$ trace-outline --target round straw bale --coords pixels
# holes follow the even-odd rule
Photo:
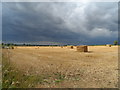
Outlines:
[[[70,48],[73,49],[75,47],[71,46]]]
[[[14,49],[13,45],[11,48]]]
[[[111,44],[108,44],[105,46],[110,47],[111,47]]]
[[[11,46],[7,48],[11,49],[15,49],[14,48],[13,46]]]
[[[80,45],[82,46],[77,46],[77,51],[80,52],[88,52],[88,46],[84,45]]]

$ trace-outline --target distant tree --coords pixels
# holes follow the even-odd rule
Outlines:
[[[3,42],[0,46],[0,47],[5,48],[3,47],[5,46]]]
[[[14,46],[17,46],[17,44],[14,44]]]
[[[118,41],[115,40],[114,43],[114,45],[118,45]]]
[[[26,44],[23,44],[23,46],[26,46]]]
[[[1,44],[4,45],[4,43]]]
[[[9,46],[10,46],[10,43],[8,43],[4,45]]]
[[[11,47],[15,45],[13,43],[9,43],[9,44],[7,45]]]

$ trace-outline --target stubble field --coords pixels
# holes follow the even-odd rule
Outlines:
[[[55,88],[114,88],[118,87],[117,82],[118,84],[118,46],[107,47],[105,46],[88,46],[88,48],[89,52],[81,53],[83,52],[78,52],[77,53],[76,48],[72,49],[64,47],[65,48],[57,47],[44,47],[40,46],[42,47],[17,47],[14,49],[4,49],[3,51],[3,55],[4,53],[6,57],[9,57],[9,64],[11,64],[20,71],[24,73],[26,75],[37,76],[37,78],[40,78],[41,76],[41,79],[34,79],[38,82],[34,85],[34,87],[39,88],[46,88],[50,87]]]

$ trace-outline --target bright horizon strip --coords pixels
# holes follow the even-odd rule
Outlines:
[[[81,2],[85,3],[94,2],[119,2],[119,0],[1,0],[1,2]]]

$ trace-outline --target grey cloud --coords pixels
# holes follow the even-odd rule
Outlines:
[[[95,38],[99,39],[101,43],[108,42],[112,42],[113,39],[117,39],[117,15],[114,13],[117,13],[117,3],[88,3],[84,4],[80,3],[55,3],[51,2],[45,3],[44,2],[38,3],[33,2],[31,3],[27,3],[23,2],[25,3],[3,3],[3,40],[8,40],[8,41],[12,40],[19,41],[46,41],[61,42],[65,43],[65,42],[69,43],[73,43],[77,42],[82,41],[82,43],[88,43],[90,44],[97,43]],[[104,37],[104,41],[102,41],[103,36]],[[108,37],[109,38],[111,39],[109,41]]]
[[[0,1],[0,44],[2,41],[2,5]]]
[[[88,11],[86,10],[85,9],[86,13],[86,17],[88,21],[88,28],[94,29],[92,28],[96,27],[95,28],[97,27],[106,28],[113,31],[116,30],[117,32],[117,18],[118,20],[117,16],[117,12],[118,12],[116,7],[117,3],[113,4],[115,3],[109,3],[111,4],[107,3],[97,3],[93,4],[92,5],[90,4],[87,8],[91,6]]]

